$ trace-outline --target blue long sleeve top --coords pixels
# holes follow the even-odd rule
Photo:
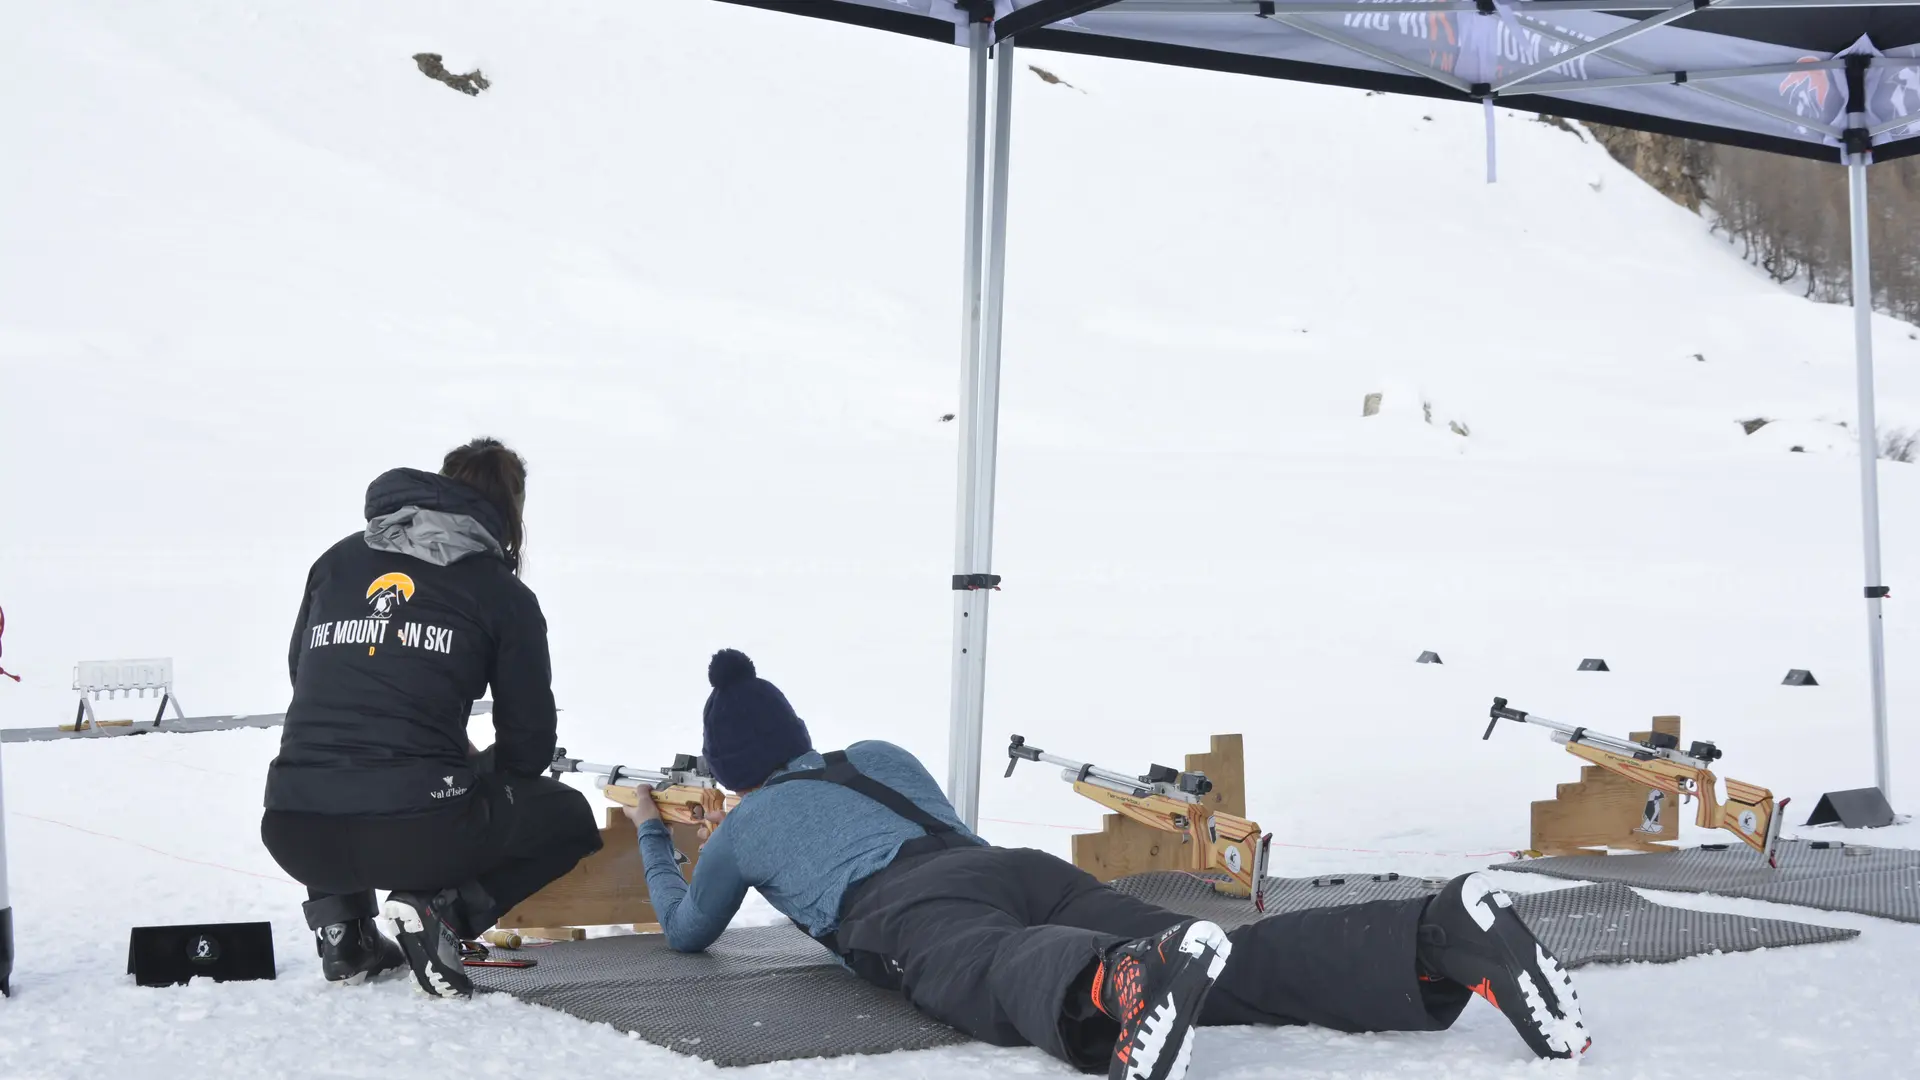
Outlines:
[[[652,903],[671,949],[686,952],[702,951],[719,937],[741,905],[748,888],[755,888],[779,911],[816,936],[837,928],[842,899],[851,887],[887,866],[904,844],[925,834],[918,826],[855,791],[825,782],[800,782],[760,788],[746,795],[715,831],[700,854],[690,885],[681,875],[666,825],[653,820],[637,830]],[[885,741],[862,741],[847,748],[848,758],[861,772],[901,793],[929,814],[954,826],[962,835],[977,839],[961,822],[935,780],[911,753]],[[809,750],[773,774],[824,767],[821,754]]]

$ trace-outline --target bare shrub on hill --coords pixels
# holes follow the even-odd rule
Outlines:
[[[1615,158],[1675,202],[1712,215],[1714,232],[1727,238],[1746,260],[1813,300],[1847,303],[1852,291],[1847,173],[1835,164],[1712,145],[1598,125],[1588,127]],[[1909,321],[1920,321],[1920,160],[1909,158],[1874,166],[1869,172],[1870,252],[1876,309]]]
[[[1882,436],[1880,457],[1885,460],[1907,463],[1913,462],[1920,453],[1920,429],[1895,429]]]

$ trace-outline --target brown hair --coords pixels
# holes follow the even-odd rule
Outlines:
[[[518,573],[525,540],[523,509],[527,469],[524,459],[491,437],[479,437],[446,453],[440,474],[477,490],[499,511],[505,524],[505,534],[496,538],[505,550],[509,564]]]

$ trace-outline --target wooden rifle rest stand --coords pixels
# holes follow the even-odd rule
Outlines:
[[[620,806],[606,806],[606,824],[601,831],[602,849],[585,858],[567,873],[501,916],[495,926],[519,931],[525,936],[556,940],[579,940],[588,926],[630,925],[638,933],[657,933],[661,930],[646,887],[644,864],[639,852],[635,830]],[[681,871],[689,879],[699,854],[700,840],[695,826],[668,824],[676,849],[688,859]]]
[[[1104,883],[1136,873],[1160,870],[1190,871],[1192,854],[1175,834],[1157,830],[1118,814],[1105,814],[1100,832],[1075,835],[1072,839],[1072,862]],[[1242,817],[1246,814],[1243,740],[1240,734],[1212,735],[1208,753],[1186,755],[1184,771],[1205,773],[1213,788],[1202,801],[1214,811]]]
[[[1558,785],[1556,798],[1531,803],[1531,849],[1543,855],[1606,855],[1610,849],[1638,852],[1663,852],[1675,850],[1683,807],[1662,793],[1657,810],[1659,827],[1655,832],[1642,831],[1652,794],[1650,789],[1600,767],[1585,764],[1578,782]],[[1681,719],[1676,716],[1659,716],[1652,719],[1652,732],[1632,732],[1627,738],[1642,743],[1653,733],[1680,735]]]
[[[641,933],[661,931],[648,896],[635,831],[618,805],[607,807],[602,850],[582,860],[575,868],[499,918],[497,927],[551,940],[576,940],[587,926],[629,925]],[[1106,814],[1101,832],[1073,836],[1073,863],[1103,881],[1151,870],[1187,870],[1191,857],[1176,835],[1156,830],[1117,814]],[[1186,755],[1184,771],[1205,773],[1214,786],[1204,800],[1214,810],[1237,816],[1245,816],[1245,785],[1242,735],[1213,735],[1208,753]],[[695,826],[669,825],[677,849],[688,859],[682,873],[690,880],[700,844]]]

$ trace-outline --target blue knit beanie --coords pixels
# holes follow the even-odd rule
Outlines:
[[[812,749],[811,734],[777,686],[758,677],[751,659],[737,650],[725,649],[713,655],[708,671],[712,691],[704,708],[704,757],[715,780],[734,792],[755,788],[793,759]]]

